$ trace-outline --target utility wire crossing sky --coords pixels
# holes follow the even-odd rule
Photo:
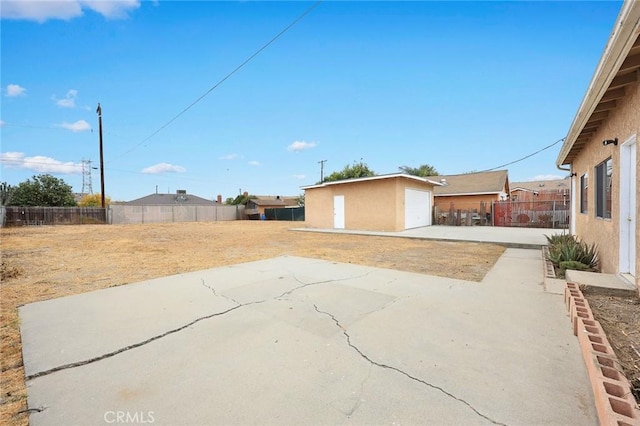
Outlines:
[[[15,185],[37,173],[50,173],[69,182],[78,193],[82,187],[82,159],[99,162],[96,107],[100,102],[103,112],[106,193],[114,200],[130,200],[154,192],[156,186],[170,193],[180,188],[206,198],[235,196],[239,191],[265,195],[298,195],[302,186],[319,182],[321,161],[326,175],[360,159],[378,174],[397,172],[399,166],[433,165],[442,175],[508,168],[510,182],[565,177],[566,173],[555,168],[555,156],[584,94],[622,3],[616,2],[143,2],[131,0],[99,2],[52,2],[35,9],[26,1],[2,1],[2,111],[0,116],[2,180]]]

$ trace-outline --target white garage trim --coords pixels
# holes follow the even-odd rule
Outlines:
[[[431,191],[409,188],[405,188],[405,229],[409,229],[431,225]]]

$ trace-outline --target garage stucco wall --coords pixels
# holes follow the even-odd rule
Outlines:
[[[635,84],[627,87],[625,97],[619,100],[616,109],[610,112],[609,116],[588,143],[577,155],[572,163],[572,171],[577,174],[572,178],[576,180],[576,192],[575,196],[577,209],[575,216],[576,235],[589,244],[596,243],[599,249],[601,271],[607,273],[619,273],[620,242],[620,145],[634,135],[640,140],[640,84]],[[601,219],[595,217],[595,166],[611,157],[613,169],[612,196],[612,206],[611,219]],[[580,213],[580,179],[586,172],[588,176],[587,213]],[[612,139],[617,137],[619,141],[618,147],[612,144],[603,147],[602,141],[606,139]],[[640,211],[640,185],[637,185],[635,212]],[[640,155],[636,155],[636,174],[640,177]],[[640,277],[640,265],[636,260],[635,278]],[[636,243],[640,241],[640,233],[639,228],[636,224]]]
[[[316,228],[334,228],[333,196],[343,195],[345,207],[345,229],[356,230],[395,231],[404,230],[405,188],[411,188],[433,192],[433,186],[429,183],[399,177],[332,184],[322,187],[309,188],[305,189],[305,221],[307,227]]]

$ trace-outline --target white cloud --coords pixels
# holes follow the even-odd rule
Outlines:
[[[83,15],[83,9],[88,9],[100,14],[107,18],[124,18],[128,17],[128,12],[141,6],[139,0],[67,0],[45,1],[17,0],[3,0],[0,10],[0,16],[4,19],[29,20],[41,22],[51,19],[69,20]]]
[[[535,181],[554,180],[559,180],[564,179],[565,176],[562,176],[550,174],[545,174],[547,175],[537,175],[531,178],[528,178],[527,181]]]
[[[8,168],[15,168],[32,170],[41,173],[77,174],[82,174],[82,163],[64,162],[45,156],[39,156],[27,157],[23,152],[6,152],[4,153],[0,153],[0,164]]]
[[[315,142],[295,141],[287,147],[287,150],[297,152],[314,148],[317,144]]]
[[[140,7],[140,0],[118,0],[114,1],[94,0],[82,0],[80,4],[102,15],[106,18],[119,19],[127,18],[129,11]]]
[[[91,125],[90,127],[89,123],[84,120],[79,120],[73,123],[68,123],[64,122],[60,124],[56,126],[69,130],[73,132],[81,132],[91,130]]]
[[[186,171],[184,167],[167,163],[158,163],[158,164],[148,167],[142,170],[142,173],[150,174],[173,173],[182,173]]]
[[[260,166],[260,162],[256,161],[249,161],[248,164],[254,166]]]
[[[240,158],[240,157],[238,154],[234,153],[232,154],[230,154],[219,157],[219,160],[234,160]]]
[[[303,180],[307,177],[303,174],[296,174],[292,176],[294,177],[294,178],[299,180]]]
[[[67,108],[73,108],[76,106],[75,103],[77,96],[78,91],[74,89],[70,89],[66,94],[64,98],[60,99],[58,99],[54,96],[53,95],[53,100],[55,100],[57,105],[60,107]]]
[[[9,97],[16,97],[25,95],[26,89],[17,84],[8,84],[7,87],[6,92],[6,96]]]
[[[5,123],[3,119],[2,121],[0,118],[0,127],[3,127]]]

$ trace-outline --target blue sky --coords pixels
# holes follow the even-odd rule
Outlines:
[[[246,60],[315,3],[310,2],[124,1],[1,2],[1,180],[14,185],[42,172],[64,179],[77,192],[82,191],[82,159],[91,160],[93,168],[99,166],[97,103],[103,106],[105,193],[115,200],[131,200],[155,192],[174,192],[179,189],[210,199],[235,196],[240,190],[259,195],[299,195],[300,187],[320,180],[320,160],[325,160],[325,175],[361,159],[379,174],[397,172],[399,166],[433,165],[442,175],[490,169],[533,153],[565,136],[594,71],[621,6],[621,2],[415,2],[323,2],[223,83],[161,131],[156,132]],[[511,182],[566,176],[554,166],[561,143],[526,160],[507,167]],[[93,191],[100,192],[99,169],[92,172]]]

